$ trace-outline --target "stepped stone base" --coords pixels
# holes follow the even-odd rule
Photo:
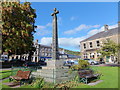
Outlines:
[[[63,68],[61,69],[45,69],[37,70],[37,72],[32,72],[32,75],[34,75],[34,77],[43,77],[46,82],[59,83],[73,79],[75,77],[76,73],[72,72],[74,73],[69,73],[69,69],[65,69]]]
[[[75,77],[76,73],[72,72],[73,73],[69,73],[69,68],[64,68],[63,65],[63,60],[56,60],[58,61],[53,60],[52,61],[48,61],[47,63],[47,67],[43,67],[42,69],[38,69],[37,72],[32,72],[32,75],[35,77],[43,77],[46,82],[50,82],[55,83],[53,84],[59,83],[73,79]]]

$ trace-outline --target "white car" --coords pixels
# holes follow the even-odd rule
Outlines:
[[[71,66],[74,65],[78,65],[78,60],[67,60],[69,61],[64,61],[64,64],[63,65],[69,66],[67,65]]]
[[[86,60],[90,63],[88,64],[95,65],[100,64],[96,61],[91,59],[83,59]]]

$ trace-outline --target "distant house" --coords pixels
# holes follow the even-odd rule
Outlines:
[[[97,54],[97,50],[99,50],[103,44],[103,41],[107,40],[108,39],[109,39],[115,42],[116,43],[118,43],[118,35],[119,35],[120,35],[120,32],[119,34],[118,33],[120,30],[118,30],[118,27],[116,28],[109,29],[108,27],[110,26],[106,25],[104,27],[104,31],[102,31],[84,40],[80,42],[80,45],[81,55],[82,53],[81,58],[86,59],[84,58],[89,58],[99,61],[100,60],[99,56],[102,54],[98,53]],[[104,58],[105,62],[108,62],[113,63],[113,62],[115,58],[114,56],[111,56],[109,57],[105,60]]]
[[[52,59],[52,46],[42,45],[43,44],[38,44],[38,40],[37,39],[35,43],[34,41],[34,46],[36,49],[36,50],[33,55],[32,58],[33,62],[38,62],[39,60],[46,59]],[[62,59],[68,59],[68,57],[69,55],[65,53],[64,49],[63,48],[59,48],[59,58]]]

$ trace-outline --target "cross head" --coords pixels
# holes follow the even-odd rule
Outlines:
[[[59,13],[58,9],[57,11],[56,8],[54,8],[54,13],[51,14],[51,16],[53,16]]]

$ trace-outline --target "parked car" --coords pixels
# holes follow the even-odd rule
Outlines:
[[[4,59],[0,59],[0,62],[5,62],[5,60]]]
[[[1,55],[1,60],[5,62],[6,62],[10,59],[8,59],[8,55]]]
[[[96,65],[100,63],[96,61],[91,59],[83,59],[89,62],[89,64],[94,65]]]
[[[67,60],[69,61],[64,61],[63,67],[64,66],[72,67],[70,66],[74,65],[78,65],[78,60]]]
[[[39,65],[46,66],[48,64],[44,61],[46,60],[39,60],[38,63]]]
[[[19,59],[13,59],[11,60],[10,61],[11,65],[14,66],[19,67],[20,66],[24,66],[22,65],[26,62]]]
[[[40,65],[36,62],[27,62],[23,64],[23,66],[28,67],[30,67],[35,66],[35,67]]]
[[[74,60],[74,65],[78,65],[78,60]]]

